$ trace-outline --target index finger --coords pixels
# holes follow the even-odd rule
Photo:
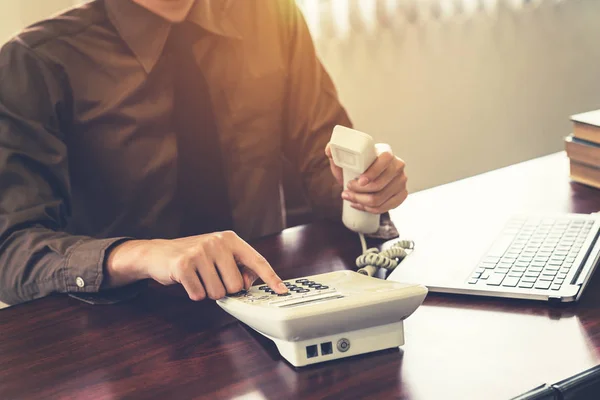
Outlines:
[[[361,175],[356,183],[361,186],[365,186],[369,183],[375,180],[387,169],[394,159],[394,157],[390,146],[386,144],[377,144],[376,148],[378,156],[368,169]]]
[[[279,294],[287,293],[288,289],[287,288],[281,279],[275,272],[266,259],[246,242],[238,236],[236,234],[230,242],[232,252],[236,260],[255,273],[272,289]]]

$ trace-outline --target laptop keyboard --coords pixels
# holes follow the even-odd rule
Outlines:
[[[587,250],[583,246],[594,224],[593,220],[579,219],[550,219],[516,218],[510,220],[491,248],[482,259],[468,281],[469,284],[512,288],[560,290],[572,268],[578,268],[574,264],[580,252]]]

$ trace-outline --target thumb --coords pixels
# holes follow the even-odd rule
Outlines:
[[[245,290],[249,290],[249,289],[254,283],[258,278],[257,274],[247,267],[243,265],[240,266],[240,271],[242,275]]]

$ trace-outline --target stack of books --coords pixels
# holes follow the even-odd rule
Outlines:
[[[600,188],[600,110],[592,111],[571,116],[574,125],[573,133],[565,138],[565,149],[570,161],[570,176],[572,180],[596,188]]]

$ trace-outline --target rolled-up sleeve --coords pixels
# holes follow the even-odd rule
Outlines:
[[[352,126],[349,117],[340,103],[336,89],[330,77],[317,56],[309,30],[301,12],[293,0],[287,0],[280,3],[286,4],[283,14],[285,32],[283,36],[287,41],[286,45],[289,50],[288,65],[288,89],[286,105],[286,126],[284,140],[284,151],[287,158],[291,160],[303,178],[303,184],[315,213],[321,217],[340,218],[342,205],[341,195],[342,187],[337,182],[330,171],[329,162],[324,152],[335,125]]]
[[[0,301],[13,304],[41,297],[54,292],[98,292],[102,284],[105,253],[108,248],[124,238],[96,239],[90,237],[70,235],[64,231],[71,211],[69,173],[66,140],[71,110],[69,86],[59,67],[37,55],[34,50],[15,38],[0,50]]]

